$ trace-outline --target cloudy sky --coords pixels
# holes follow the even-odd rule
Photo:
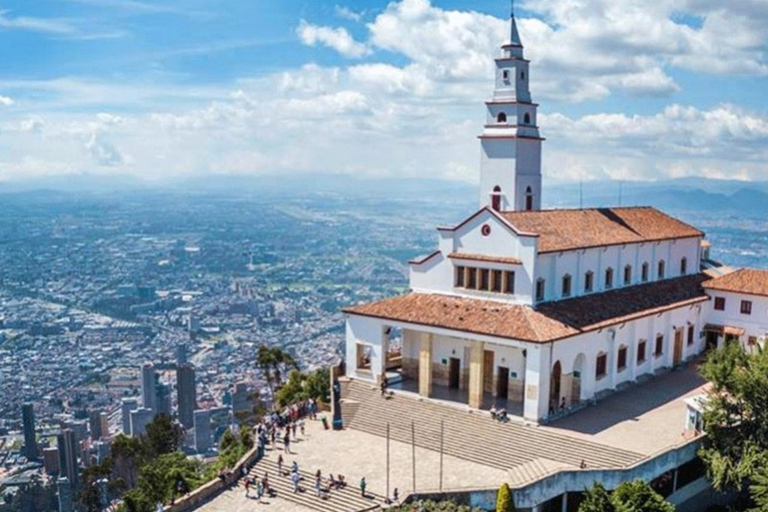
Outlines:
[[[483,102],[492,92],[492,61],[508,34],[508,0],[161,0],[0,0],[0,181],[72,173],[132,174],[149,180],[197,175],[335,172],[375,177],[400,176],[476,180],[479,161],[478,135],[484,120]],[[768,180],[768,0],[518,0],[518,26],[531,64],[532,95],[541,104],[539,121],[545,141],[544,172],[549,182],[600,179],[653,179],[692,176]]]

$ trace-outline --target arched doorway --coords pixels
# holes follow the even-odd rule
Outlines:
[[[560,361],[557,361],[552,368],[550,379],[550,391],[549,408],[550,414],[558,409],[559,405],[561,385],[562,367]]]
[[[493,190],[491,197],[491,206],[494,211],[501,211],[501,186],[496,185]]]
[[[571,403],[576,404],[582,400],[582,378],[586,375],[587,367],[587,363],[586,356],[581,352],[576,358],[574,362],[571,390]]]

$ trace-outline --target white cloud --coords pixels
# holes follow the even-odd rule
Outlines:
[[[25,30],[56,34],[70,34],[76,32],[76,28],[66,21],[61,20],[32,17],[12,17],[8,16],[9,11],[4,11],[0,10],[0,28]]]
[[[10,106],[14,104],[14,101],[9,97],[0,95],[0,106]]]
[[[363,14],[359,12],[354,11],[345,6],[336,5],[334,10],[336,15],[340,18],[356,22],[359,22],[362,18]]]
[[[108,142],[103,140],[101,136],[94,132],[86,143],[85,147],[93,161],[99,166],[108,167],[113,167],[121,164],[124,160],[122,154],[118,151],[116,147]]]
[[[297,33],[304,44],[310,46],[315,46],[319,44],[329,47],[335,50],[346,57],[357,58],[364,56],[370,52],[365,45],[354,40],[347,30],[341,27],[335,28],[313,25],[302,19],[297,29]]]

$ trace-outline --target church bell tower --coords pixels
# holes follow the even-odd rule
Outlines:
[[[516,23],[513,6],[510,22],[510,42],[502,46],[502,56],[495,59],[495,86],[493,98],[486,102],[487,118],[483,133],[479,136],[481,147],[480,207],[488,206],[498,211],[538,210],[541,206],[541,151],[542,143],[537,124],[537,104],[532,102],[529,87],[529,61],[524,58],[523,49]]]

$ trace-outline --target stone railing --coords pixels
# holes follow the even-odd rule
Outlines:
[[[165,506],[164,512],[188,512],[194,510],[203,504],[209,501],[227,489],[233,486],[242,475],[243,466],[249,469],[263,457],[263,451],[257,445],[242,457],[229,472],[208,482],[187,494],[180,497],[171,505]]]

